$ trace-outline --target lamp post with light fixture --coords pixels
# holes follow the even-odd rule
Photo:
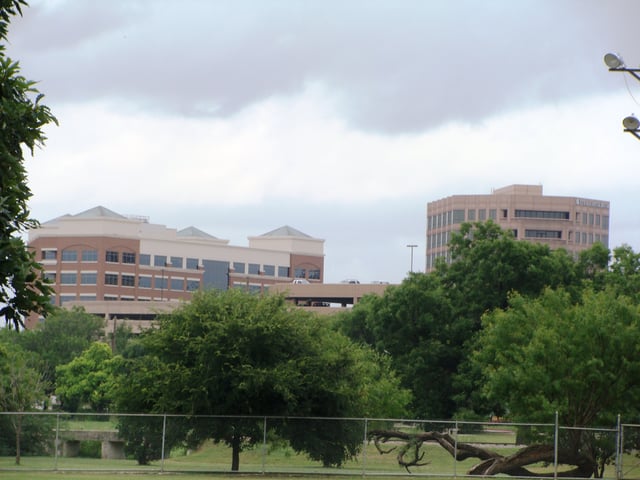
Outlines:
[[[415,248],[419,245],[413,244],[408,244],[407,247],[410,248],[411,253],[410,256],[411,260],[410,261],[410,272],[413,273],[413,262],[414,248]]]
[[[604,61],[611,72],[622,72],[627,73],[634,77],[636,80],[640,81],[640,68],[629,68],[625,65],[624,61],[620,55],[616,53],[607,53],[604,57]],[[633,115],[624,118],[622,122],[623,123],[624,131],[631,134],[640,140],[640,121]]]

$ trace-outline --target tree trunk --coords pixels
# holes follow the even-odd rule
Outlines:
[[[397,445],[385,450],[381,445],[390,440],[404,442],[404,448],[398,449],[398,464],[408,469],[412,466],[424,465],[420,449],[424,441],[435,441],[458,461],[470,458],[476,458],[482,461],[470,469],[467,474],[485,476],[503,474],[522,477],[552,477],[554,473],[546,474],[534,473],[524,467],[541,462],[554,463],[554,445],[533,445],[525,447],[508,456],[503,456],[496,452],[465,443],[458,443],[448,434],[434,431],[411,434],[399,431],[385,430],[376,430],[369,433],[379,453],[388,453],[397,448]],[[558,464],[575,466],[572,469],[557,473],[559,477],[587,478],[598,475],[597,462],[575,449],[558,452]]]
[[[239,469],[240,451],[241,439],[238,435],[234,434],[231,440],[232,454],[232,461],[231,470],[236,473]]]

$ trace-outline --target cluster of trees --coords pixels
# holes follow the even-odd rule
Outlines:
[[[342,318],[341,327],[350,337],[387,354],[404,387],[414,393],[410,411],[418,418],[484,420],[494,415],[505,416],[514,421],[553,422],[556,411],[562,425],[573,427],[612,426],[618,413],[631,421],[637,421],[640,395],[640,282],[640,256],[626,245],[613,250],[613,257],[602,244],[595,244],[576,259],[563,250],[552,251],[545,245],[518,241],[494,223],[463,224],[451,240],[452,264],[440,263],[431,274],[411,274],[401,285],[388,288],[383,297],[367,297]],[[580,476],[598,475],[613,451],[585,450],[585,431],[575,430],[575,434],[564,440],[561,450],[564,460],[577,467],[571,473]],[[523,474],[521,456],[517,467],[500,458],[501,470],[489,465],[480,474],[495,473]],[[530,457],[530,463],[548,461],[549,449],[542,449]],[[403,438],[385,431],[380,438]]]
[[[282,296],[258,296],[237,290],[211,291],[196,293],[191,302],[160,318],[156,327],[133,339],[131,335],[121,351],[115,351],[98,337],[103,333],[103,321],[79,310],[55,312],[33,331],[4,330],[0,336],[0,345],[12,348],[15,354],[0,358],[0,368],[16,368],[24,356],[30,374],[21,373],[23,398],[0,405],[4,410],[21,412],[44,400],[47,393],[55,393],[65,411],[89,410],[94,412],[151,413],[183,414],[182,420],[174,420],[165,442],[165,449],[180,445],[194,449],[207,440],[226,443],[232,449],[232,470],[238,470],[241,450],[262,441],[262,416],[282,416],[282,420],[271,426],[270,434],[327,466],[337,466],[357,453],[362,443],[361,429],[352,422],[339,420],[315,425],[286,419],[296,417],[400,417],[406,415],[410,393],[401,387],[387,357],[350,340],[324,319],[289,306]],[[142,465],[160,457],[162,446],[162,425],[143,417],[121,416],[119,428],[130,452]],[[195,418],[212,415],[235,416],[226,420]],[[3,380],[0,386],[0,399],[10,399],[2,388],[11,386]],[[42,382],[25,384],[27,379]],[[19,436],[14,444],[19,448]]]

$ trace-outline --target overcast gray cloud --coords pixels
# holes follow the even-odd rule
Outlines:
[[[629,58],[640,58],[633,24],[640,15],[640,2],[630,0],[498,1],[459,0],[455,2],[433,1],[185,1],[178,3],[160,0],[92,2],[84,0],[34,3],[21,26],[12,30],[13,50],[56,103],[101,98],[118,99],[146,108],[185,115],[227,116],[269,96],[297,94],[310,84],[321,83],[338,97],[343,115],[358,128],[393,132],[418,130],[452,120],[477,121],[501,111],[602,91],[610,87],[597,61],[608,48],[624,47]]]
[[[426,202],[458,193],[483,193],[511,183],[543,184],[545,194],[589,197],[612,201],[611,247],[627,242],[640,251],[640,219],[636,212],[639,142],[622,132],[620,119],[638,108],[631,94],[640,99],[640,83],[606,70],[601,58],[607,51],[619,51],[631,65],[640,63],[637,21],[640,16],[640,0],[189,0],[32,0],[23,17],[11,23],[9,54],[20,62],[24,76],[37,80],[61,126],[49,129],[47,146],[28,161],[34,215],[41,221],[101,204],[119,212],[151,216],[151,221],[178,228],[193,225],[236,244],[285,224],[327,241],[327,279],[400,280],[409,268],[406,244],[418,244],[416,267],[423,266]]]

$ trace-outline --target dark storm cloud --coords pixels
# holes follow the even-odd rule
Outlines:
[[[94,2],[70,0],[50,6],[38,3],[25,11],[25,19],[12,27],[10,53],[20,59],[29,78],[45,79],[41,85],[51,102],[71,102],[94,99],[120,99],[135,107],[188,115],[228,116],[267,97],[300,93],[308,84],[321,84],[336,96],[342,113],[355,128],[392,132],[421,130],[450,120],[475,121],[504,110],[610,90],[613,82],[600,60],[607,50],[621,50],[629,60],[640,60],[635,21],[640,17],[640,3],[634,0],[484,1],[468,0],[450,1],[220,1],[214,2],[124,1]]]

